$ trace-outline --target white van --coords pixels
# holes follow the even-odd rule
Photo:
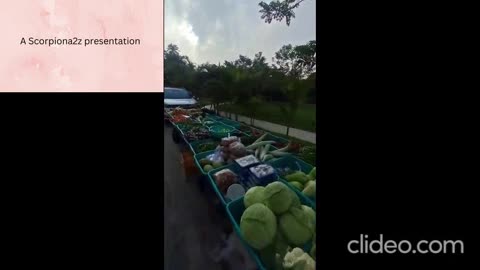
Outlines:
[[[185,108],[189,108],[196,107],[198,102],[196,98],[192,95],[192,93],[183,88],[179,88],[165,87],[164,90],[164,104],[165,108],[181,107]]]

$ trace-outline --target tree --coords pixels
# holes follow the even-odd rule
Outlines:
[[[260,51],[251,58],[244,55],[239,55],[238,59],[217,64],[205,63],[196,65],[185,55],[181,54],[178,46],[172,44],[168,45],[165,51],[165,86],[183,87],[191,91],[194,95],[211,100],[217,111],[219,103],[231,103],[240,108],[239,114],[250,117],[250,123],[256,116],[256,110],[263,101],[281,101],[285,103],[284,113],[286,121],[290,126],[292,120],[305,97],[301,87],[295,84],[301,83],[307,90],[309,99],[314,100],[315,94],[316,41],[311,41],[306,44],[297,46],[285,45],[275,54],[273,65],[268,64],[265,57]]]
[[[257,95],[253,96],[251,96],[248,101],[249,109],[248,111],[247,109],[247,116],[251,117],[250,118],[250,125],[254,126],[254,119],[258,110],[259,106],[261,106],[262,102],[262,98]]]
[[[287,98],[287,102],[286,105],[280,107],[282,112],[284,115],[286,121],[285,121],[287,128],[286,134],[288,137],[290,127],[294,120],[297,113],[298,109],[304,102],[304,100],[307,94],[308,89],[304,80],[300,80],[296,78],[292,78],[288,86],[283,89],[284,93]]]
[[[218,112],[218,108],[219,104],[225,101],[225,95],[223,94],[223,90],[225,87],[223,83],[220,80],[216,79],[212,79],[205,82],[204,86],[204,90],[208,95],[211,99],[214,106],[214,109],[217,114]]]
[[[287,26],[291,25],[290,24],[291,18],[295,18],[295,14],[293,10],[298,7],[299,7],[300,3],[305,0],[285,0],[281,1],[277,0],[276,1],[272,1],[268,4],[265,2],[260,2],[259,5],[262,8],[258,11],[262,14],[260,19],[264,19],[266,23],[270,24],[272,20],[276,20],[280,22],[285,18]]]
[[[275,53],[275,57],[272,59],[278,69],[288,76],[291,76],[297,78],[307,78],[311,74],[316,71],[316,41],[313,40],[304,45],[293,46],[290,44],[282,46],[280,50]]]
[[[165,85],[177,87],[183,87],[187,88],[194,86],[193,82],[194,70],[195,67],[188,57],[180,54],[178,46],[173,44],[169,44],[166,49],[164,55],[164,75]]]
[[[248,69],[252,67],[252,63],[253,63],[251,59],[246,56],[240,55],[238,59],[234,61],[234,66],[239,68]]]

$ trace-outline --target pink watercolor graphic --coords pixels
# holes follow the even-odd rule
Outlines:
[[[7,92],[159,92],[163,92],[163,0],[0,0],[0,91]],[[29,38],[36,39],[55,39],[59,40],[82,39],[82,45],[29,45]],[[120,40],[127,39],[140,41],[139,45],[85,45],[86,39],[107,40]],[[25,37],[25,44],[20,44]]]

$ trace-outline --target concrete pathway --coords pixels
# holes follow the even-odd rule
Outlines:
[[[256,119],[254,119],[253,122],[255,127],[258,127],[270,131],[282,134],[286,134],[287,128],[286,126],[265,121]],[[316,133],[298,129],[294,128],[290,128],[289,132],[289,136],[303,140],[311,143],[316,144]],[[237,116],[238,121],[243,122],[249,124],[250,122],[250,118],[242,115]],[[224,117],[229,118],[229,113],[220,111],[219,114]],[[230,119],[234,120],[236,119],[235,114],[232,113]],[[203,108],[213,109],[213,105],[208,105]]]

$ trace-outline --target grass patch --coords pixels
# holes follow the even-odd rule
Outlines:
[[[254,117],[256,119],[262,120],[282,125],[286,125],[285,118],[280,108],[285,105],[285,103],[275,102],[271,102],[267,103],[263,103],[257,107],[257,111]],[[316,104],[303,104],[298,110],[296,114],[295,119],[291,127],[299,129],[304,130],[315,132],[316,126]],[[248,115],[249,108],[247,106],[246,108],[235,104],[220,105],[219,108],[222,111],[229,112],[242,115]]]
[[[303,145],[308,146],[316,147],[316,144],[299,139],[294,137],[288,136],[287,135],[274,132],[265,130],[267,132],[278,137],[284,138],[291,141],[303,144]]]

